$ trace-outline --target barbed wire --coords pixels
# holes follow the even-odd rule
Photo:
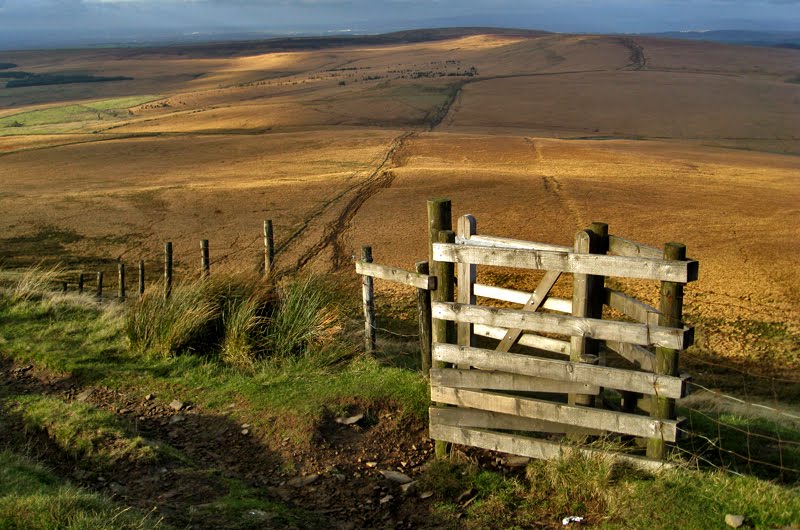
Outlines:
[[[713,390],[693,381],[689,381],[688,385],[696,387],[706,392],[721,398],[729,400],[747,406],[765,410],[777,414],[785,416],[794,420],[800,420],[800,415],[792,414],[776,408],[757,403],[749,402],[739,398]]]

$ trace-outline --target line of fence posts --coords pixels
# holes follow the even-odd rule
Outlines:
[[[264,220],[263,226],[264,234],[264,254],[263,275],[270,276],[274,271],[275,251],[273,227],[273,220]],[[164,297],[169,298],[171,294],[173,285],[173,242],[164,242]],[[126,267],[125,263],[121,262],[117,265],[118,289],[117,295],[120,302],[125,302],[127,298],[127,286]],[[200,240],[201,258],[200,275],[207,278],[210,274],[210,260],[209,239]],[[138,260],[138,293],[140,297],[144,295],[146,283],[145,275],[146,269],[144,260]],[[96,275],[96,282],[95,297],[98,302],[102,302],[103,292],[104,272],[98,271]],[[82,295],[85,290],[85,272],[79,272],[77,280],[77,292]],[[68,292],[69,286],[68,281],[60,281],[60,288],[63,293]]]

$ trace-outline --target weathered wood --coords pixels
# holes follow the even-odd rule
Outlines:
[[[603,255],[588,255],[565,252],[490,248],[486,248],[470,245],[442,244],[433,244],[433,255],[435,260],[442,261],[532,269],[537,270],[553,270],[578,274],[586,274],[687,283],[697,279],[698,265],[696,261],[677,262],[668,260],[636,257],[623,257]]]
[[[682,327],[684,285],[676,282],[662,282],[661,288],[659,325],[667,327]],[[656,349],[655,373],[671,376],[678,376],[679,350],[683,348],[670,348],[661,346]],[[657,395],[652,398],[652,405],[651,416],[662,420],[670,420],[675,418],[675,401],[668,396]],[[666,455],[666,443],[675,441],[656,436],[647,441],[647,456],[656,459],[664,459]],[[664,251],[664,258],[668,260],[686,260],[686,246],[679,243],[666,243]]]
[[[563,458],[575,453],[594,458],[606,458],[612,461],[621,462],[643,469],[653,471],[674,467],[664,462],[628,455],[565,445],[540,439],[494,432],[481,429],[471,429],[431,423],[430,430],[430,436],[436,440],[470,446],[537,459],[552,460]]]
[[[485,235],[475,235],[468,240],[461,238],[456,238],[456,244],[467,244],[490,248],[499,248],[529,250],[540,250],[560,252],[571,252],[571,247],[560,245],[520,240],[509,238]]]
[[[533,312],[537,311],[542,305],[554,285],[562,273],[555,271],[547,271],[523,307],[521,311]],[[519,328],[513,328],[508,330],[495,349],[500,352],[508,352],[523,334],[523,330]]]
[[[430,424],[443,425],[466,428],[494,429],[520,431],[528,431],[559,434],[569,434],[585,436],[604,436],[606,432],[595,429],[576,427],[547,421],[473,409],[464,409],[452,407],[429,407]]]
[[[631,344],[612,341],[605,341],[607,347],[621,356],[642,370],[652,372],[655,370],[655,354],[646,349],[641,346]]]
[[[164,289],[164,294],[165,298],[169,298],[171,294],[173,281],[173,251],[172,242],[165,242],[165,253],[164,280],[165,284]]]
[[[513,309],[495,308],[477,305],[467,305],[434,301],[432,305],[433,318],[457,321],[465,321],[499,327],[514,328],[543,333],[553,333],[572,336],[584,336],[597,339],[631,343],[646,346],[654,345],[684,349],[693,343],[693,328],[678,329],[634,323],[610,321],[539,312],[531,313]],[[434,336],[434,342],[439,342]]]
[[[81,272],[78,277],[78,290],[79,294],[83,294],[84,290],[84,280],[85,282],[84,274],[85,273]]]
[[[444,241],[455,242],[455,235],[452,230],[451,200],[443,198],[427,200],[428,238],[428,259],[430,273],[437,277],[437,289],[431,292],[431,301],[449,302],[453,300],[454,284],[454,272],[453,265],[434,260],[433,251],[433,245],[440,241],[440,234],[452,233],[452,239],[445,237]],[[451,342],[454,338],[454,325],[447,321],[432,319],[432,341],[441,342]],[[446,444],[438,441],[435,445],[435,455],[440,458],[445,457],[447,452]]]
[[[613,255],[627,257],[640,257],[656,259],[663,259],[663,253],[660,249],[631,241],[627,239],[609,234],[609,253]]]
[[[663,438],[666,441],[675,441],[677,434],[677,422],[673,420],[654,419],[649,417],[578,406],[568,405],[530,398],[525,398],[490,392],[431,386],[431,399],[435,402],[543,420],[581,427],[592,428],[636,436]]]
[[[103,291],[103,286],[104,272],[97,272],[96,293],[97,302],[102,301]]]
[[[537,349],[569,356],[570,351],[570,343],[567,341],[560,340],[529,333],[524,333],[517,342],[518,344]],[[507,329],[499,327],[491,326],[480,324],[474,324],[474,334],[499,340],[506,336]]]
[[[206,238],[200,242],[201,250],[201,276],[205,277],[209,276],[210,272],[210,265],[209,242]]]
[[[362,275],[362,292],[363,308],[365,323],[365,351],[369,353],[374,353],[377,349],[376,326],[376,322],[374,306],[374,295],[373,278],[368,275]],[[364,263],[368,264],[372,263],[372,250],[370,246],[363,246],[361,258]]]
[[[428,289],[418,289],[417,294],[417,300],[419,320],[419,332],[421,356],[421,364],[423,373],[427,377],[431,368],[432,337],[431,336],[431,291]],[[427,261],[420,261],[415,264],[416,273],[427,276],[429,273],[429,265]]]
[[[517,290],[477,283],[474,284],[474,295],[486,298],[525,305],[531,299],[531,293]],[[541,308],[567,314],[571,314],[572,310],[572,301],[570,300],[548,296],[541,305]]]
[[[455,293],[454,264],[449,262],[433,261],[434,268],[432,271],[437,279],[437,289],[432,292],[432,309],[435,304],[452,303]],[[455,343],[456,339],[455,326],[453,320],[439,317],[432,311],[433,322],[432,325],[432,342],[451,343]],[[438,233],[439,241],[448,241],[452,242],[456,235],[450,230],[445,230]]]
[[[357,274],[363,275],[390,281],[417,288],[419,289],[432,290],[436,288],[436,277],[425,274],[421,274],[409,272],[401,269],[373,263],[368,263],[361,261],[356,261],[355,266]]]
[[[575,273],[573,277],[572,315],[576,317],[590,317],[590,284],[588,275]],[[579,363],[589,352],[587,346],[588,340],[584,335],[570,337],[570,362]],[[574,252],[588,254],[591,249],[591,232],[584,230],[576,233],[574,244]],[[568,403],[572,405],[590,406],[593,402],[593,396],[582,394],[569,394]]]
[[[431,369],[431,385],[457,388],[532,392],[553,393],[562,393],[577,392],[596,395],[600,392],[599,386],[590,384],[556,380],[513,373],[497,371],[449,369]]]
[[[269,277],[274,271],[274,263],[275,253],[274,242],[273,223],[271,219],[269,220],[265,220],[263,225],[264,243],[264,274]]]
[[[118,298],[121,302],[125,302],[126,298],[126,269],[124,263],[118,263]]]
[[[145,287],[145,265],[144,260],[140,260],[138,268],[138,291],[140,296],[144,295]]]
[[[433,343],[433,360],[449,363],[466,363],[482,370],[499,371],[559,381],[592,385],[672,398],[679,398],[685,396],[685,387],[684,380],[678,377],[593,365],[581,362],[547,359],[526,355],[500,352],[472,347]]]
[[[651,325],[658,325],[659,317],[659,311],[655,308],[623,293],[615,290],[606,288],[604,293],[605,297],[605,303],[612,308],[639,322]]]
[[[476,300],[474,292],[474,286],[477,275],[477,270],[476,265],[465,263],[458,263],[456,274],[458,283],[457,290],[457,302],[465,304],[474,304]],[[469,239],[477,233],[476,219],[471,215],[467,214],[458,218],[457,237],[464,239]],[[475,338],[473,330],[473,324],[469,322],[462,322],[457,324],[457,343],[464,346],[475,346]],[[469,365],[460,365],[459,368],[469,369]]]

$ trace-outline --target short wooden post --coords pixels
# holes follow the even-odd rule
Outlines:
[[[125,263],[118,263],[118,297],[121,302],[125,302],[126,298],[126,290]]]
[[[376,324],[374,304],[373,278],[367,275],[362,275],[362,287],[363,309],[365,321],[365,350],[369,353],[373,353],[377,350],[376,329]],[[368,263],[373,263],[372,250],[370,246],[362,246],[361,260]]]
[[[430,273],[437,277],[437,289],[431,293],[431,301],[453,301],[453,290],[454,267],[452,263],[441,263],[433,261],[433,243],[442,241],[440,234],[446,243],[455,237],[452,231],[452,216],[451,212],[452,204],[450,200],[445,198],[427,200],[427,211],[429,234],[428,257]],[[432,318],[431,331],[432,342],[448,343],[448,334],[452,340],[455,331],[448,333],[448,329],[455,329],[452,322]],[[435,453],[437,457],[445,457],[447,453],[447,442],[437,440],[435,444]],[[435,366],[440,367],[444,363],[436,363]]]
[[[418,289],[417,297],[419,318],[419,331],[421,355],[421,364],[423,373],[427,378],[430,372],[432,351],[431,350],[431,320],[432,316],[431,303],[431,292],[427,289]],[[429,265],[427,261],[420,261],[415,264],[415,271],[420,274],[429,275]]]
[[[205,277],[209,276],[210,272],[209,240],[205,239],[200,242],[201,250],[201,276]]]
[[[274,243],[273,224],[272,220],[264,220],[264,273],[267,277],[272,274],[274,266],[274,257],[275,253],[274,248]]]
[[[78,277],[78,290],[79,294],[83,294],[84,290],[84,274],[85,273],[81,272]]]
[[[165,290],[164,292],[165,298],[169,298],[171,294],[173,277],[173,253],[172,242],[165,242],[165,265],[164,270]]]
[[[457,266],[458,287],[457,296],[458,303],[474,305],[477,302],[474,294],[474,286],[477,274],[477,268],[476,264],[460,263]],[[474,325],[471,323],[466,322],[457,324],[457,343],[462,346],[475,346]],[[468,239],[477,233],[476,226],[476,219],[471,215],[467,214],[459,217],[458,224],[458,237],[464,239]],[[459,365],[459,369],[469,369],[470,365]]]
[[[595,298],[592,292],[598,283],[595,276],[583,274],[573,274],[573,316],[598,318],[593,314],[596,307]],[[570,342],[570,361],[575,362],[581,362],[596,363],[599,345],[597,341],[579,336],[572,336]],[[590,230],[581,230],[575,235],[574,253],[597,253],[599,248],[599,238]],[[593,396],[578,394],[569,394],[568,399],[569,403],[575,405],[592,406],[594,402]]]
[[[682,316],[683,306],[684,284],[676,282],[661,282],[659,326],[679,328],[683,327]],[[663,375],[678,376],[679,364],[679,350],[662,347],[656,347],[656,359],[655,374]],[[652,396],[651,416],[660,419],[675,419],[675,400],[657,396]],[[647,457],[662,460],[666,457],[667,443],[661,438],[650,438],[647,445]],[[665,245],[664,254],[664,260],[686,261],[686,248],[684,244],[671,242]]]
[[[145,265],[144,260],[140,260],[138,267],[138,290],[140,297],[144,294],[145,288]]]
[[[96,298],[98,302],[102,301],[103,287],[103,281],[104,273],[102,272],[97,272]]]

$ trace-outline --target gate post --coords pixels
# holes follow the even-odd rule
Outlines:
[[[678,328],[683,327],[682,316],[683,304],[684,284],[676,282],[661,282],[659,326]],[[656,347],[656,357],[655,374],[678,376],[679,350],[662,347]],[[656,396],[652,396],[651,417],[662,419],[675,419],[675,400]],[[686,246],[680,243],[666,243],[664,251],[664,260],[686,261]],[[650,438],[647,445],[647,457],[655,459],[663,460],[666,455],[666,444],[662,438]]]
[[[474,305],[476,301],[474,293],[474,285],[476,280],[477,270],[476,264],[464,263],[458,263],[457,268],[458,288],[457,301],[462,304]],[[473,331],[474,325],[468,322],[459,322],[457,328],[457,343],[462,346],[475,346],[475,339]],[[476,234],[476,219],[471,215],[467,214],[460,217],[458,221],[458,237],[469,240],[471,236]],[[470,365],[458,365],[462,369],[469,369]]]
[[[431,310],[431,291],[427,289],[418,289],[419,337],[420,335],[421,365],[423,373],[428,378],[430,370],[432,358],[431,343],[431,321],[432,317]],[[420,261],[415,264],[415,271],[420,274],[429,275],[430,271],[429,265],[427,261]]]
[[[376,321],[374,305],[374,297],[373,278],[365,273],[362,277],[362,291],[363,307],[365,322],[365,351],[371,354],[375,352],[377,348],[376,333]],[[366,263],[373,263],[371,246],[362,246],[361,259]]]

